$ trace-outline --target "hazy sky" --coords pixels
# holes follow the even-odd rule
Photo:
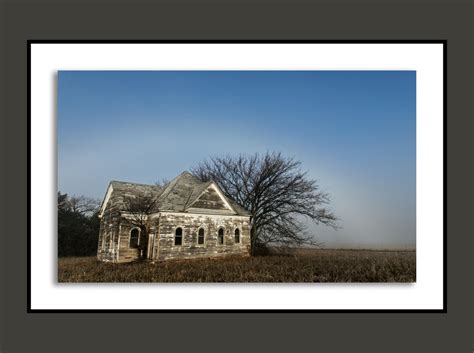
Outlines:
[[[416,75],[413,71],[149,71],[61,71],[58,75],[58,175],[59,191],[102,199],[110,179],[152,184],[164,178],[170,179],[212,155],[218,155],[277,151],[301,161],[303,167],[331,196],[331,207],[339,218],[342,229],[337,231],[313,225],[310,230],[329,247],[349,246],[362,247],[415,247],[415,201]]]

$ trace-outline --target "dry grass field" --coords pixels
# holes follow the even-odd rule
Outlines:
[[[298,249],[269,255],[244,258],[202,259],[158,262],[157,263],[141,262],[119,264],[97,262],[96,257],[68,257],[59,259],[58,268],[58,282],[65,282],[416,282],[416,251],[342,250],[332,250]]]

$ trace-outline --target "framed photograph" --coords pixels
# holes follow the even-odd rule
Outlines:
[[[405,41],[229,40],[186,40],[114,41],[28,40],[29,221],[28,225],[28,312],[447,312],[446,265],[446,82],[447,44],[446,40]]]

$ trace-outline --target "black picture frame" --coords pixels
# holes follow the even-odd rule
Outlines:
[[[469,352],[473,350],[472,255],[472,199],[466,195],[473,195],[472,132],[472,79],[474,71],[472,20],[472,3],[468,1],[433,0],[402,2],[383,0],[376,2],[361,0],[310,1],[304,2],[279,1],[243,2],[224,0],[218,3],[205,1],[137,2],[92,1],[90,2],[70,1],[5,2],[0,5],[0,39],[2,46],[0,61],[3,70],[0,135],[2,199],[0,217],[3,228],[0,234],[0,350],[8,352],[131,352],[153,351],[176,352],[366,352]],[[447,311],[438,313],[415,312],[381,313],[350,312],[296,313],[124,313],[95,312],[27,313],[27,183],[27,65],[27,40],[46,40],[116,40],[120,39],[161,40],[205,39],[224,40],[292,40],[446,40],[449,44],[445,49],[449,58],[447,65],[447,110],[445,154],[448,161],[445,171],[446,265]]]

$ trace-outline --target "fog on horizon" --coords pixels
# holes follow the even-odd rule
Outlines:
[[[310,225],[309,231],[328,247],[411,249],[416,246],[416,73],[412,71],[59,71],[58,76],[58,190],[64,193],[102,199],[110,179],[152,184],[163,179],[171,179],[211,156],[263,153],[276,151],[300,161],[308,176],[317,180],[320,187],[331,195],[330,207],[339,219],[340,229],[336,231],[327,227]]]

